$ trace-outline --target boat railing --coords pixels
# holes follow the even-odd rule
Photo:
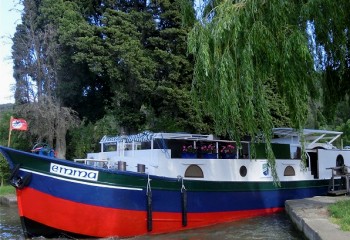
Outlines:
[[[332,175],[329,186],[328,194],[333,195],[340,195],[349,194],[350,192],[350,181],[349,183],[350,177],[350,167],[345,165],[341,166],[333,167],[329,168],[325,168],[332,171]],[[336,178],[340,179],[340,181],[336,182],[335,179]],[[343,179],[344,181],[341,180]]]
[[[109,160],[105,159],[98,159],[86,158],[84,159],[74,159],[74,162],[81,163],[92,166],[97,167],[107,167],[109,162]]]

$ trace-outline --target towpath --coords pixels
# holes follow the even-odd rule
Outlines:
[[[294,200],[287,200],[285,203],[285,209],[287,213],[290,217],[292,221],[299,230],[304,233],[305,237],[310,240],[350,240],[350,232],[342,231],[339,226],[335,224],[330,221],[330,215],[328,211],[328,206],[331,204],[341,200],[350,200],[350,196],[339,196],[335,197],[327,196],[315,196],[317,197]]]

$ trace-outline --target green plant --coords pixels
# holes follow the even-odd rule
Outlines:
[[[331,217],[332,221],[336,224],[340,226],[341,230],[346,231],[350,231],[350,200],[341,200],[343,201],[338,201],[338,202],[329,206],[329,209],[328,207]]]
[[[0,155],[0,187],[4,185],[5,179],[7,179],[10,175],[10,170],[9,166],[7,162],[1,154]]]

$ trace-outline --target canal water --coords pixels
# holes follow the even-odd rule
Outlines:
[[[217,225],[209,227],[192,230],[183,231],[176,233],[157,235],[136,237],[130,239],[134,240],[214,240],[218,239],[223,240],[230,240],[234,239],[245,240],[295,240],[303,239],[303,237],[293,226],[285,212],[274,214],[227,223]],[[9,207],[0,205],[0,239],[9,240],[24,240],[16,206]],[[45,238],[36,238],[40,240]]]

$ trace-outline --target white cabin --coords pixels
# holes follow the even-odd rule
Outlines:
[[[105,136],[100,140],[101,152],[88,154],[86,159],[75,159],[75,161],[91,165],[124,171],[128,171],[173,178],[183,177],[189,179],[213,181],[272,181],[271,170],[266,159],[265,146],[262,142],[255,145],[256,153],[256,158],[252,159],[251,154],[251,141],[241,141],[240,145],[234,141],[216,139],[213,135],[178,133],[157,133],[145,132],[136,135],[126,136]],[[276,169],[280,181],[290,181],[320,179],[329,179],[333,176],[330,168],[345,165],[350,166],[350,150],[338,149],[332,144],[341,136],[341,132],[305,129],[301,134],[290,128],[277,128],[273,130],[274,137],[272,141],[273,149],[276,159]],[[192,146],[197,152],[196,158],[185,158],[182,153],[184,146]],[[234,152],[229,159],[223,156],[222,149],[229,145],[234,146]],[[210,159],[201,150],[209,145],[215,148]],[[302,150],[301,141],[304,145],[306,157],[306,166],[303,167],[301,156]]]

